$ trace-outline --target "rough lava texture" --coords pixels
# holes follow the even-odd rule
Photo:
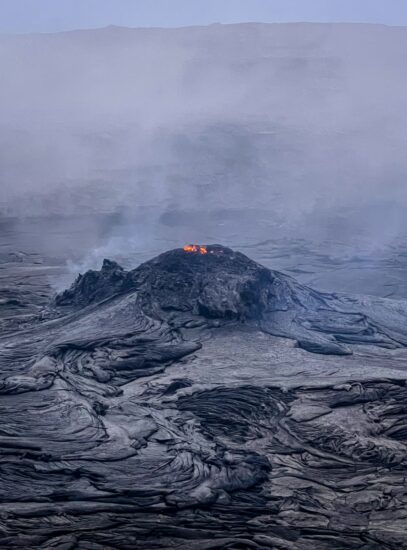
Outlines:
[[[208,245],[206,254],[184,252],[183,248],[169,251],[129,272],[107,259],[100,270],[80,275],[70,289],[57,296],[36,321],[0,336],[0,446],[0,546],[5,548],[124,549],[267,549],[374,549],[407,547],[407,416],[407,302],[318,293],[286,275],[265,268],[240,253],[219,245]]]

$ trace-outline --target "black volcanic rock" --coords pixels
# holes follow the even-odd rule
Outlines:
[[[126,277],[126,273],[121,266],[115,262],[104,258],[102,267],[100,271],[90,270],[83,275],[79,275],[71,287],[55,297],[55,304],[58,306],[78,306],[82,307],[112,296],[117,293],[125,290]]]
[[[268,294],[273,277],[270,271],[240,253],[219,245],[208,245],[206,254],[186,252],[182,249],[169,251],[142,265],[130,274],[142,294],[144,304],[155,304],[164,310],[186,311],[209,318],[234,319],[258,319],[268,304]]]
[[[70,289],[56,298],[55,318],[0,338],[1,449],[0,504],[1,546],[7,548],[93,548],[178,549],[285,548],[306,550],[403,548],[406,542],[407,396],[407,302],[324,294],[301,285],[287,275],[266,269],[242,254],[220,245],[209,245],[206,255],[177,249],[165,253],[129,272],[106,259],[101,270],[84,273]]]

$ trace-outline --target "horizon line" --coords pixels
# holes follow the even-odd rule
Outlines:
[[[19,36],[42,35],[53,35],[79,32],[100,31],[110,29],[119,29],[135,31],[140,30],[157,30],[170,31],[186,29],[193,29],[208,28],[218,26],[229,27],[247,25],[262,25],[266,26],[281,25],[313,25],[328,26],[332,25],[343,26],[364,26],[377,27],[394,28],[398,29],[403,28],[407,28],[407,24],[403,25],[399,25],[384,23],[363,22],[363,21],[358,22],[338,21],[277,21],[273,22],[251,21],[245,21],[229,23],[215,22],[201,25],[197,24],[174,26],[130,26],[111,24],[94,27],[82,27],[53,31],[0,31],[0,36]]]

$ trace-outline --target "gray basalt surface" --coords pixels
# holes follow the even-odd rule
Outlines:
[[[238,252],[219,245],[209,245],[205,254],[171,250],[129,271],[106,259],[100,271],[88,271],[49,304],[37,303],[23,323],[19,315],[8,319],[0,339],[0,472],[0,544],[1,548],[88,549],[262,549],[407,548],[407,301],[320,293],[302,285],[287,275],[267,269]]]

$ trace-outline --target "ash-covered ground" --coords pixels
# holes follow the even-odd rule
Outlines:
[[[407,490],[405,479],[407,464],[407,301],[400,297],[402,286],[393,286],[396,299],[379,297],[393,273],[389,250],[366,267],[372,274],[388,273],[386,278],[377,281],[375,292],[344,293],[311,289],[306,280],[311,274],[334,284],[328,273],[349,272],[350,258],[333,269],[326,249],[309,241],[241,243],[236,249],[221,245],[207,245],[207,255],[174,248],[157,256],[139,248],[140,261],[129,268],[107,259],[100,269],[84,272],[71,286],[55,295],[56,282],[67,275],[61,252],[53,255],[38,246],[36,255],[15,247],[35,240],[35,234],[12,227],[2,240],[0,371],[1,452],[0,503],[1,548],[157,549],[310,549],[355,548],[374,549],[407,547]],[[269,261],[256,262],[262,254]]]

